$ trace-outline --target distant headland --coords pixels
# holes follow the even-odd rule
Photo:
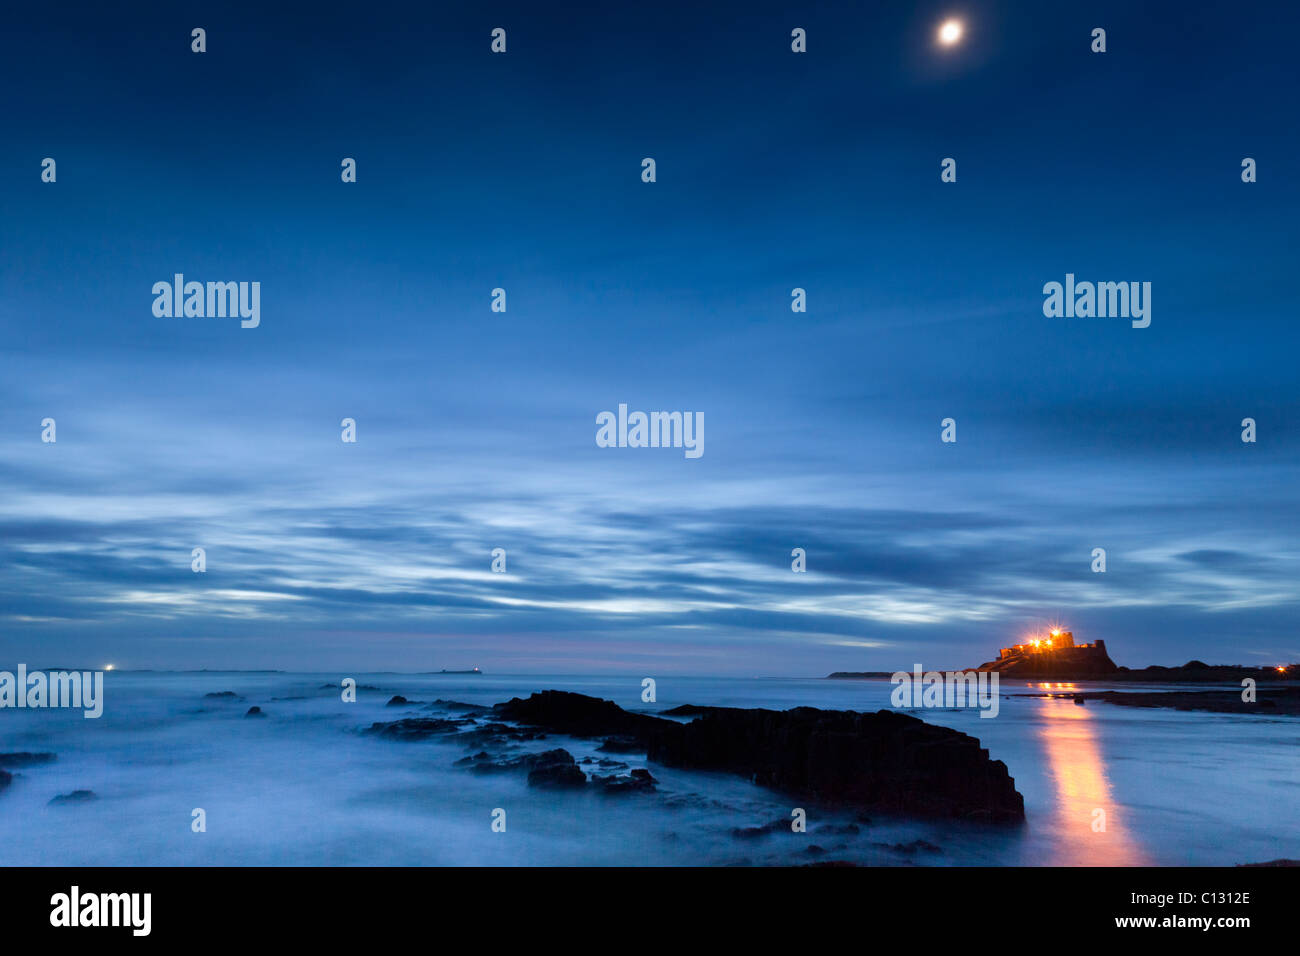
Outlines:
[[[1195,659],[1175,668],[1155,665],[1139,669],[1117,666],[1109,656],[1104,641],[1076,645],[1072,631],[1054,628],[1023,643],[1001,648],[998,657],[975,668],[958,669],[955,673],[997,672],[1002,676],[1030,680],[1090,680],[1175,683],[1239,682],[1246,677],[1259,681],[1295,680],[1300,673],[1300,664],[1257,667],[1238,665],[1209,665]],[[888,679],[892,672],[833,672],[827,679]]]

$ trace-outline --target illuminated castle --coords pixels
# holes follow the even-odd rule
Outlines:
[[[1011,676],[1047,677],[1064,676],[1089,676],[1111,673],[1118,669],[1107,653],[1104,641],[1100,640],[1086,644],[1075,644],[1072,631],[1054,628],[1044,634],[1023,643],[1001,648],[997,659],[981,665],[978,671],[996,671]]]
[[[1092,644],[1075,645],[1072,632],[1053,628],[1044,637],[1032,639],[1028,642],[1000,649],[999,660],[1014,655],[1019,655],[1051,652],[1069,648],[1086,649],[1098,648],[1105,653],[1104,641],[1098,641]]]

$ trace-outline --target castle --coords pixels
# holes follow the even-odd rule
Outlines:
[[[1085,644],[1075,644],[1072,632],[1055,628],[1024,643],[1001,648],[997,659],[980,665],[976,671],[995,671],[1009,676],[1040,677],[1083,677],[1113,673],[1118,669],[1107,653],[1103,640]]]

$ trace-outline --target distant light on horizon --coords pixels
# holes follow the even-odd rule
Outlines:
[[[949,19],[940,26],[938,32],[938,38],[940,43],[945,46],[952,46],[958,43],[962,38],[964,34],[964,25],[960,20],[954,19]]]

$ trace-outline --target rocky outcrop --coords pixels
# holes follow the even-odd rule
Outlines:
[[[56,754],[47,752],[11,752],[9,753],[0,753],[0,769],[8,769],[35,766],[51,762],[56,759]]]
[[[611,701],[565,691],[549,690],[532,694],[528,699],[514,698],[493,708],[495,715],[502,719],[544,728],[552,732],[581,737],[617,737],[632,738],[641,746],[663,726],[679,726],[674,722],[651,716],[632,713],[624,710]]]
[[[258,706],[251,706],[245,713],[245,718],[264,718],[268,715]]]
[[[517,698],[493,708],[498,717],[573,736],[634,739],[645,749],[648,759],[671,767],[732,772],[767,787],[809,799],[902,814],[1006,822],[1024,819],[1023,800],[1002,762],[992,760],[974,737],[894,712],[861,713],[800,708],[785,711],[708,707],[691,709],[698,717],[689,723],[627,712],[612,702],[568,692],[544,691],[523,699]]]
[[[750,777],[757,784],[822,801],[903,814],[1010,822],[1024,819],[1023,801],[1003,762],[992,760],[976,738],[893,711],[866,713],[804,708],[782,711],[709,708],[697,720],[651,738],[647,758],[675,767],[729,771]]]
[[[473,717],[420,717],[373,724],[366,732],[395,740],[451,739],[476,749],[510,747],[556,734],[603,741],[598,750],[640,751],[650,760],[671,767],[733,773],[801,800],[914,816],[1009,822],[1024,820],[1023,800],[1002,761],[991,760],[976,738],[893,711],[866,713],[799,708],[785,711],[685,706],[670,712],[675,716],[696,718],[688,722],[626,711],[613,702],[575,693],[550,690],[495,705],[482,722]],[[566,750],[553,750],[500,759],[484,750],[457,763],[479,773],[526,768],[532,787],[584,787],[587,776]],[[610,795],[652,791],[657,781],[643,768],[625,775],[594,776],[592,783]],[[613,769],[623,762],[601,757],[600,769]]]
[[[556,789],[586,787],[587,776],[577,765],[572,755],[564,749],[554,749],[548,751],[526,754],[510,758],[494,759],[485,751],[457,760],[457,765],[467,767],[480,774],[501,772],[524,769],[528,772],[528,785],[534,787]]]

